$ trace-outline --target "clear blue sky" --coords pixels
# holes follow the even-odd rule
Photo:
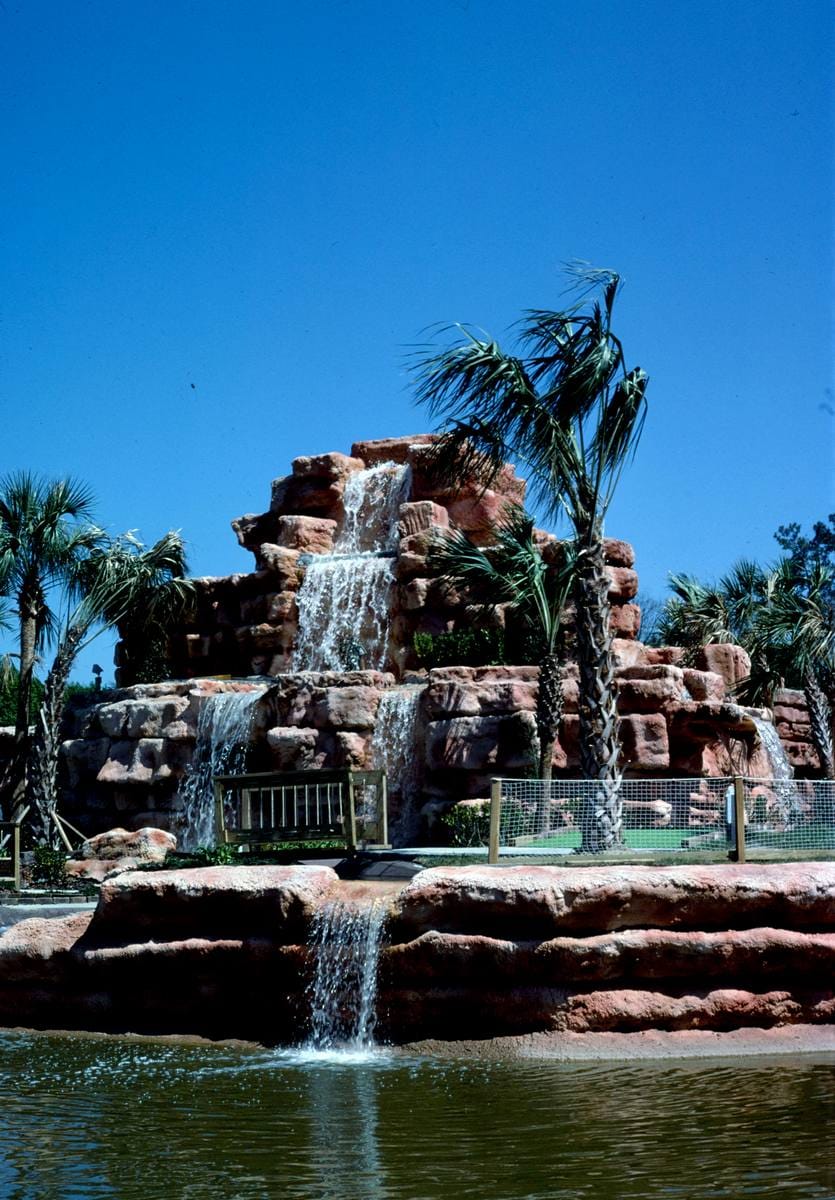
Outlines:
[[[426,416],[413,408],[403,355],[425,326],[437,321],[472,321],[499,335],[524,308],[561,305],[560,263],[575,257],[618,269],[627,280],[617,321],[630,360],[651,373],[650,411],[644,439],[608,520],[608,532],[635,542],[643,590],[661,597],[670,569],[715,576],[742,554],[769,559],[777,524],[822,518],[833,506],[832,281],[833,213],[833,6],[825,0],[731,0],[727,3],[639,0],[578,4],[560,0],[423,0],[415,4],[265,0],[1,0],[2,145],[0,323],[1,471],[23,467],[84,477],[97,491],[101,521],[114,531],[137,527],[149,541],[171,526],[183,529],[196,574],[250,569],[229,528],[231,517],[267,507],[270,481],[298,454],[349,448],[351,440],[426,429]],[[85,657],[80,674],[110,657],[106,642]]]

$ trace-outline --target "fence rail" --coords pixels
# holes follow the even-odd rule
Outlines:
[[[352,850],[360,846],[386,847],[388,843],[386,777],[383,771],[313,770],[296,772],[276,772],[214,777],[217,843],[263,843],[336,840]]]
[[[649,854],[721,851],[737,861],[744,861],[748,850],[831,852],[835,858],[835,781],[766,779],[738,776],[721,778],[623,779],[617,785],[590,780],[493,779],[492,783],[488,835],[489,862],[497,862],[502,854],[551,854],[582,852],[602,815],[613,810],[620,816],[617,837],[620,850]]]

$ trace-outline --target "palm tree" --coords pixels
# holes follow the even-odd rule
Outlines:
[[[499,605],[507,605],[522,627],[531,633],[541,648],[537,708],[537,727],[539,738],[539,773],[542,780],[551,780],[553,755],[563,711],[562,677],[558,653],[562,628],[562,616],[572,588],[575,563],[572,544],[563,544],[560,559],[552,566],[547,565],[534,539],[534,521],[519,505],[508,505],[496,530],[496,543],[485,549],[474,544],[465,532],[458,530],[439,536],[430,558],[430,565],[438,571],[441,579],[462,593],[474,604],[485,609],[494,609]]]
[[[182,578],[186,568],[184,545],[179,533],[172,531],[147,548],[130,533],[110,540],[99,529],[97,543],[76,565],[67,592],[69,609],[62,621],[55,656],[46,681],[43,702],[39,712],[30,755],[28,797],[34,809],[41,839],[54,843],[57,833],[53,817],[58,801],[57,776],[61,726],[68,678],[78,654],[102,631],[117,624],[128,613],[142,611],[147,629],[154,631],[183,613],[195,589],[192,581]]]
[[[667,602],[660,626],[665,643],[684,645],[689,655],[706,644],[730,641],[743,647],[751,657],[751,674],[737,686],[738,697],[748,704],[771,706],[775,690],[788,685],[803,689],[810,717],[811,734],[825,777],[835,778],[832,736],[832,714],[835,703],[835,616],[828,601],[833,574],[825,565],[812,566],[806,575],[795,558],[785,557],[768,569],[748,560],[739,561],[716,585],[706,585],[687,575],[672,575],[670,585],[675,595]]]
[[[476,476],[487,489],[510,458],[521,462],[546,517],[566,516],[573,531],[577,557],[574,584],[577,614],[577,651],[580,674],[580,751],[583,774],[599,783],[582,816],[584,852],[599,852],[622,841],[618,726],[611,647],[609,589],[604,550],[604,520],[623,469],[635,451],[645,419],[647,376],[639,367],[627,370],[623,348],[611,326],[613,307],[622,282],[615,272],[584,267],[573,271],[580,291],[576,304],[563,311],[530,310],[517,325],[520,354],[507,354],[495,341],[464,326],[457,326],[458,340],[440,351],[426,351],[419,359],[417,397],[443,425],[435,457],[436,471],[450,482]]]
[[[84,484],[72,479],[51,481],[26,472],[19,472],[0,479],[0,594],[13,599],[19,634],[17,707],[14,751],[0,788],[14,803],[22,798],[29,747],[29,725],[33,676],[37,656],[54,628],[54,616],[49,606],[50,592],[65,583],[79,557],[91,544],[89,527],[83,523],[90,513],[93,496]]]

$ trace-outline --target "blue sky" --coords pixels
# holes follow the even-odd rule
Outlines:
[[[426,326],[437,321],[470,321],[500,335],[525,307],[561,306],[560,264],[575,257],[618,269],[627,280],[616,321],[630,359],[651,374],[649,418],[636,462],[623,479],[607,529],[634,542],[643,590],[660,597],[671,569],[714,577],[740,555],[769,559],[776,525],[793,519],[807,525],[832,510],[833,5],[823,0],[697,2],[428,0],[418,3],[143,0],[5,0],[0,9],[2,152],[0,295],[0,468],[82,476],[96,488],[101,522],[153,538],[172,526],[183,530],[196,574],[250,569],[229,528],[231,517],[267,507],[270,483],[297,454],[348,448],[352,440],[428,429],[426,414],[414,409],[404,356]],[[105,642],[86,655],[79,674],[110,657]]]

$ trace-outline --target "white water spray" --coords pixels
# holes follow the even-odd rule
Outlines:
[[[315,1051],[347,1050],[351,1052],[366,1051],[373,1046],[376,1014],[377,971],[386,907],[378,899],[368,903],[330,902],[318,909],[314,917],[310,944],[315,957],[315,973],[309,989],[311,1009],[311,1033],[305,1049]]]
[[[394,559],[399,541],[397,524],[400,505],[409,497],[410,469],[390,462],[349,475],[343,498],[344,521],[332,554],[310,556],[298,595],[299,629],[294,656],[294,670],[319,670],[384,669],[388,649],[390,592],[394,579]]]
[[[215,810],[213,779],[215,775],[241,773],[245,768],[252,721],[256,703],[264,693],[264,687],[251,690],[215,693],[204,700],[199,711],[196,743],[192,760],[178,791],[182,802],[182,821],[181,844],[186,851],[192,851],[201,846],[210,846],[215,844]]]
[[[406,685],[383,690],[378,708],[371,746],[372,768],[386,771],[388,796],[397,800],[398,813],[390,831],[396,844],[411,844],[418,833],[419,818],[417,807],[421,785],[419,768],[423,761],[423,754],[418,752],[418,741],[421,731],[421,696],[425,689],[423,685]]]
[[[773,723],[757,716],[752,716],[759,739],[764,748],[769,761],[774,792],[778,803],[781,820],[788,825],[793,825],[801,815],[801,808],[793,769],[785,753],[778,733]]]

